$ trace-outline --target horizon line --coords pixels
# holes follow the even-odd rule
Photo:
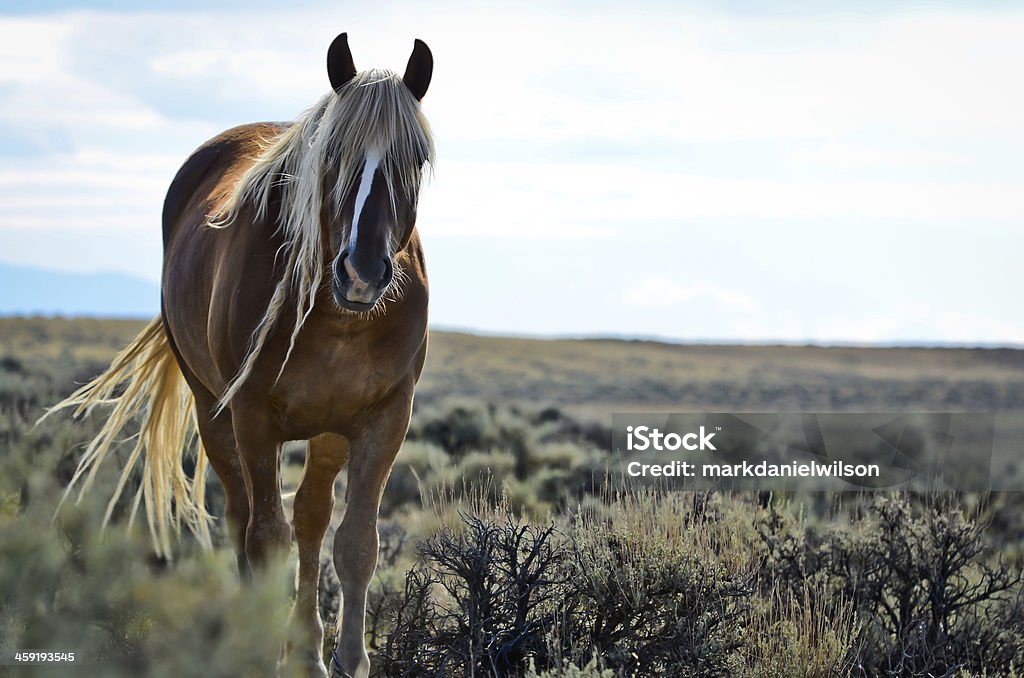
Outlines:
[[[768,338],[738,339],[704,337],[694,338],[671,337],[653,334],[635,334],[607,332],[583,333],[557,333],[501,332],[454,325],[430,324],[428,330],[449,334],[458,334],[497,339],[516,339],[536,341],[611,341],[623,343],[650,343],[679,346],[772,347],[794,347],[887,349],[1010,350],[1024,350],[1024,344],[1011,342],[951,341],[923,340],[864,341],[833,339],[790,339]],[[147,322],[154,316],[128,314],[68,314],[57,312],[35,312],[25,313],[0,311],[0,319],[82,320],[98,320]]]

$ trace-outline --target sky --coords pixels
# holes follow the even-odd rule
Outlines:
[[[161,268],[160,210],[168,182],[191,151],[219,131],[248,121],[292,119],[326,92],[325,51],[336,33],[347,31],[357,67],[403,69],[415,37],[427,41],[436,59],[433,83],[422,105],[435,133],[439,159],[421,198],[418,227],[427,251],[433,325],[505,334],[552,336],[606,335],[737,341],[1024,344],[1020,291],[1024,286],[1024,92],[1019,75],[1024,59],[1024,11],[1002,2],[795,2],[501,3],[296,3],[285,9],[271,2],[79,3],[37,0],[0,5],[0,261],[60,270],[126,273],[158,282]]]

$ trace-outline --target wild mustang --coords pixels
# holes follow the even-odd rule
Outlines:
[[[309,440],[305,466],[294,500],[294,535],[298,548],[299,574],[293,620],[307,632],[307,646],[293,651],[315,676],[328,675],[321,654],[323,628],[318,612],[319,551],[332,514],[335,476],[348,464],[347,506],[332,549],[343,595],[340,629],[330,665],[335,676],[366,676],[370,665],[363,638],[366,595],[378,554],[377,516],[383,488],[409,424],[414,390],[426,353],[428,290],[423,251],[415,226],[418,191],[435,153],[430,130],[419,106],[431,80],[433,60],[427,45],[417,39],[404,76],[381,70],[356,71],[345,33],[332,42],[326,60],[332,90],[292,124],[256,123],[233,128],[208,141],[191,155],[172,182],[163,207],[162,311],[101,375],[54,408],[74,407],[77,416],[99,405],[112,405],[111,415],[82,458],[75,477],[85,491],[124,428],[141,415],[141,429],[106,518],[138,463],[143,465],[135,509],[142,499],[157,550],[168,555],[172,533],[184,521],[205,544],[210,542],[204,499],[204,475],[209,462],[226,492],[226,514],[242,574],[290,548],[292,533],[282,503],[279,458],[284,441]],[[198,447],[193,478],[182,469],[182,455]]]

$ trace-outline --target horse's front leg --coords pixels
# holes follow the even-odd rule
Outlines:
[[[324,434],[309,440],[303,474],[296,493],[293,510],[295,533],[298,550],[298,585],[292,620],[304,643],[303,647],[290,649],[288,661],[301,661],[310,676],[326,677],[327,672],[322,659],[323,643],[323,625],[319,615],[318,592],[320,569],[320,551],[324,536],[329,525],[334,505],[334,481],[347,460],[349,451],[348,443],[343,437],[332,434]]]
[[[411,413],[412,384],[406,389],[398,389],[392,397],[351,441],[345,515],[335,535],[334,560],[342,591],[342,607],[339,615],[340,625],[336,647],[332,659],[332,677],[366,678],[369,672],[369,659],[364,645],[366,600],[368,587],[376,567],[379,544],[377,520],[381,497],[395,457],[405,437]]]
[[[249,518],[245,533],[245,552],[250,566],[257,568],[265,565],[273,559],[287,556],[291,541],[291,528],[285,517],[280,487],[279,459],[282,445],[281,434],[272,425],[272,414],[268,408],[252,407],[240,402],[232,405],[232,422],[244,479],[249,501]]]

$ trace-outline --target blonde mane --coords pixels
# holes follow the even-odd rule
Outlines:
[[[292,292],[296,319],[278,377],[283,372],[303,324],[312,311],[325,267],[320,209],[326,206],[328,213],[339,219],[345,198],[357,182],[368,150],[376,151],[381,158],[379,168],[387,184],[393,206],[399,196],[415,205],[424,169],[434,163],[434,147],[430,129],[417,100],[399,75],[385,70],[363,70],[337,91],[331,91],[275,138],[268,140],[258,157],[209,220],[211,228],[229,227],[244,205],[254,209],[257,220],[276,218],[284,243],[279,254],[286,257],[286,273],[277,284],[266,311],[253,336],[251,347],[242,365],[220,399],[218,412],[227,406],[251,372],[257,358]],[[280,212],[276,215],[269,214],[274,190],[280,197]],[[326,185],[328,178],[333,178],[333,185]]]

